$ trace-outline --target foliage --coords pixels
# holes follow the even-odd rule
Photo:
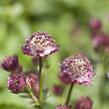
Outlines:
[[[52,35],[61,46],[59,53],[54,54],[49,57],[47,62],[50,66],[50,70],[46,70],[47,75],[45,75],[45,81],[49,88],[50,89],[51,89],[53,85],[60,82],[57,77],[59,72],[59,66],[58,64],[66,57],[72,54],[76,53],[81,52],[87,55],[91,60],[92,61],[95,68],[96,75],[94,79],[93,85],[92,87],[76,86],[74,89],[72,96],[72,104],[76,101],[79,96],[90,96],[93,100],[94,104],[93,109],[100,109],[101,105],[105,108],[102,109],[108,109],[109,105],[108,103],[109,101],[109,80],[107,80],[105,85],[101,88],[106,90],[103,90],[103,91],[105,98],[104,102],[101,104],[99,99],[100,99],[99,87],[102,82],[101,80],[104,74],[105,73],[107,73],[109,69],[105,72],[105,70],[103,68],[102,62],[99,61],[99,57],[95,53],[91,44],[91,40],[88,26],[88,22],[91,17],[96,17],[100,19],[103,23],[104,28],[103,29],[104,32],[108,33],[109,27],[109,1],[99,0],[30,0],[32,1],[26,0],[0,0],[0,60],[7,55],[18,54],[20,58],[20,62],[23,66],[24,64],[25,71],[29,69],[34,69],[31,62],[31,58],[26,56],[22,55],[21,51],[21,47],[26,36],[30,34],[35,31],[46,31]],[[27,105],[29,101],[29,100],[10,94],[6,87],[6,82],[8,75],[5,71],[1,70],[0,71],[0,109],[32,109],[32,107]],[[47,101],[48,105],[44,106],[48,109],[54,108],[56,104],[61,103],[63,103],[65,98],[63,96],[63,98],[52,96],[54,97],[49,97]],[[65,90],[65,96],[67,91],[68,90]],[[108,55],[106,59],[109,59]]]

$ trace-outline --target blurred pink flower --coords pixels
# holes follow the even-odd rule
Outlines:
[[[89,24],[91,31],[99,31],[101,29],[102,25],[101,21],[95,18],[91,18],[89,22]]]
[[[98,52],[102,50],[104,50],[104,51],[109,53],[109,36],[105,35],[107,34],[101,33],[100,34],[94,35],[92,39],[92,44],[95,50]]]
[[[64,91],[64,87],[61,85],[55,85],[52,87],[52,91],[55,95],[59,96],[62,95],[63,91]]]
[[[79,98],[79,99],[76,104],[76,108],[74,109],[92,109],[93,102],[92,101],[89,97],[83,97]]]

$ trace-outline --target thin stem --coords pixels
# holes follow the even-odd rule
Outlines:
[[[38,99],[34,96],[32,92],[29,92],[28,94],[31,99],[32,99],[36,106],[40,105],[39,104]]]
[[[105,78],[106,74],[105,74],[107,69],[105,67],[104,65],[103,72],[103,73],[100,80],[101,80],[99,91],[99,95],[100,99],[99,98],[100,102],[101,106],[100,105],[101,109],[103,109],[104,103],[104,98],[105,94],[104,96],[105,91],[104,93],[104,88],[102,87],[104,87],[106,83],[104,82],[106,82]]]
[[[103,109],[104,101],[104,91],[103,87],[105,86],[105,78],[103,74],[103,77],[101,79],[102,82],[100,84],[99,95],[100,99],[99,100],[101,105],[100,106],[101,109]]]
[[[69,90],[65,104],[68,105],[70,100],[71,95],[73,87],[74,87],[74,84],[71,84]]]
[[[41,76],[42,68],[42,59],[43,58],[39,57],[39,78]]]
[[[100,106],[101,109],[103,109],[104,105],[104,101],[105,103],[104,98],[105,96],[104,87],[106,83],[106,72],[108,72],[108,67],[107,66],[109,62],[108,57],[108,55],[104,53],[103,53],[101,57],[102,65],[103,65],[103,69],[100,81],[101,81],[99,88],[99,95],[100,99],[99,100],[101,105]]]
[[[41,106],[42,98],[42,59],[43,58],[39,57],[39,98],[40,104]]]

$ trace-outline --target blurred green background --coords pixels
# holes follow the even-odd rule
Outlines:
[[[45,31],[52,35],[61,46],[60,50],[59,52],[48,57],[48,63],[51,68],[46,70],[47,76],[45,74],[45,80],[44,82],[50,90],[53,84],[59,83],[57,76],[59,72],[59,63],[66,57],[73,54],[82,52],[88,56],[91,60],[93,64],[95,72],[97,73],[95,77],[91,87],[82,86],[76,85],[72,94],[72,99],[71,103],[74,104],[78,97],[83,96],[90,96],[94,102],[93,109],[101,109],[102,106],[105,109],[109,109],[109,80],[104,84],[103,91],[105,98],[102,104],[100,101],[100,89],[99,89],[101,82],[103,73],[103,66],[101,62],[96,64],[97,56],[94,52],[93,47],[92,49],[90,34],[88,24],[89,19],[93,17],[100,19],[103,23],[103,31],[109,34],[109,0],[0,0],[0,60],[9,55],[18,54],[20,61],[21,65],[23,65],[25,70],[33,69],[31,61],[31,57],[26,56],[22,54],[21,47],[24,43],[24,39],[33,32],[38,31]],[[0,109],[33,109],[31,104],[29,104],[29,99],[22,98],[18,95],[14,95],[7,90],[6,83],[8,77],[8,73],[1,69],[0,70]],[[65,97],[62,98],[53,96],[48,98],[47,101],[48,105],[45,106],[45,109],[55,109],[55,105],[59,104],[64,102]],[[65,91],[65,95],[67,94]]]

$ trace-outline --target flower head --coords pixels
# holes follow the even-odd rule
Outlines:
[[[60,94],[61,96],[64,90],[64,87],[61,85],[54,85],[52,89],[52,91],[55,95],[59,96]]]
[[[18,68],[19,64],[18,60],[18,56],[14,55],[15,56],[10,56],[5,58],[1,65],[2,65],[2,68],[7,71],[11,72],[16,70]]]
[[[24,91],[25,87],[25,75],[22,73],[14,73],[10,75],[8,81],[8,89],[12,91],[12,93],[18,94],[19,93]]]
[[[71,56],[65,59],[62,64],[61,67],[61,71],[59,75],[60,79],[65,83],[73,83],[84,84],[89,85],[91,82],[92,78],[94,74],[92,66],[90,62],[87,58],[87,57],[84,56],[80,54],[72,56]]]
[[[93,104],[92,100],[88,97],[82,97],[77,101],[76,105],[76,109],[92,109]]]
[[[58,50],[59,48],[59,46],[54,43],[56,42],[52,39],[53,38],[46,33],[44,32],[36,32],[34,33],[29,37],[27,38],[26,42],[22,48],[24,54],[26,54],[32,56],[36,56],[34,57],[38,56],[42,57],[47,56],[52,53]]]
[[[64,105],[60,105],[55,108],[57,109],[71,109],[71,106]]]

